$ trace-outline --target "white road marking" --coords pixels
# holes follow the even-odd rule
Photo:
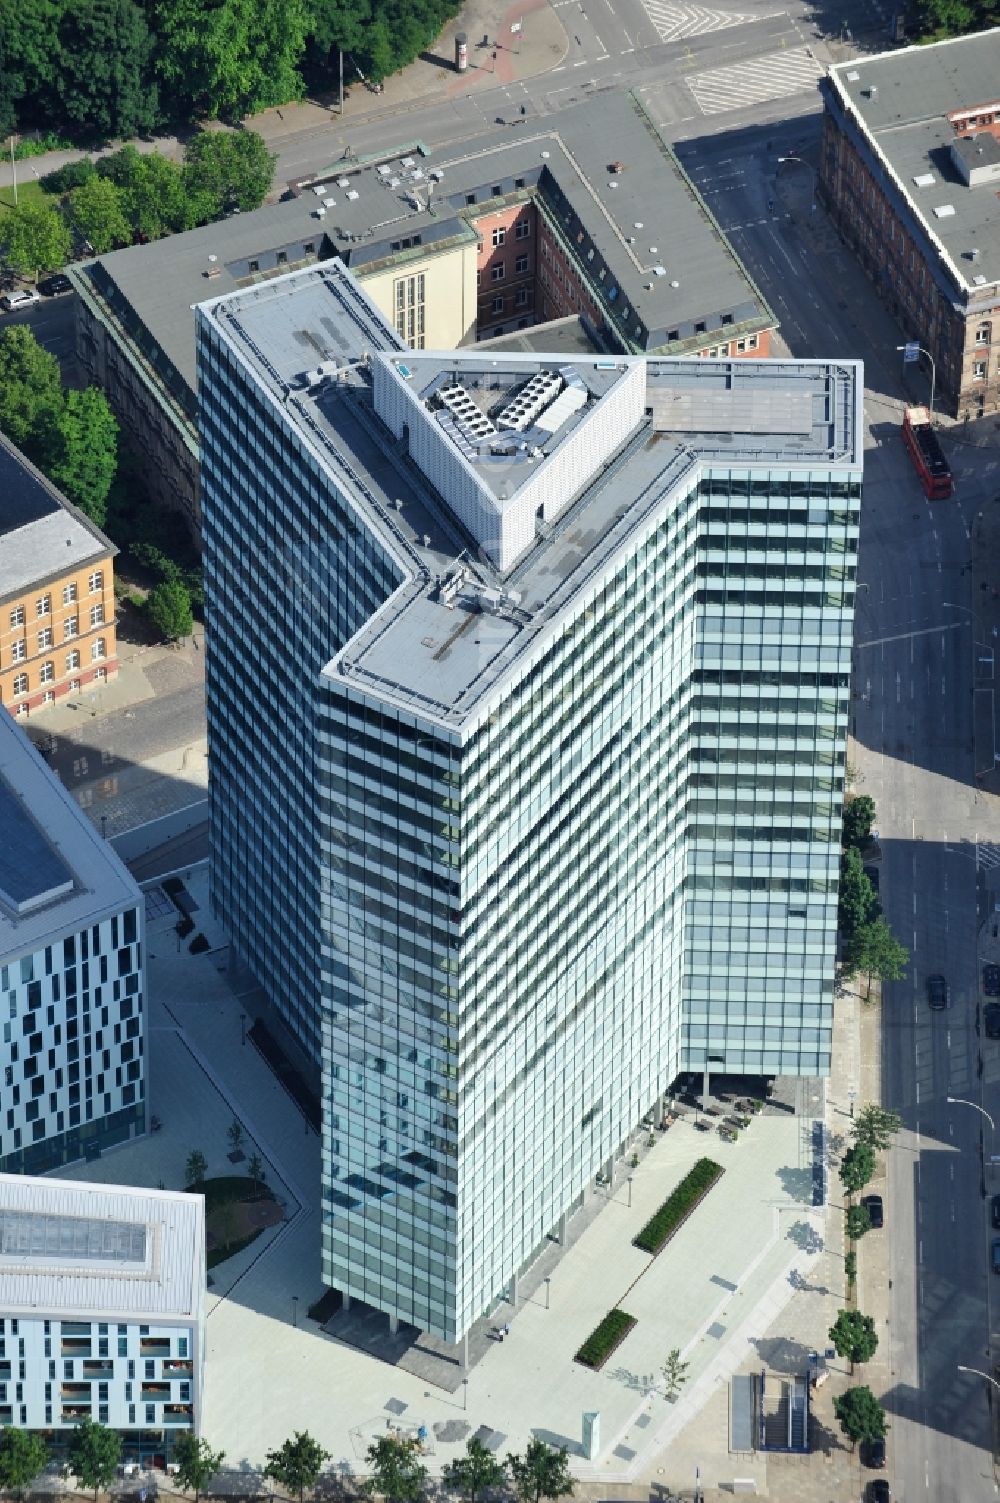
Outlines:
[[[806,46],[755,58],[750,65],[743,62],[698,73],[685,80],[701,112],[708,115],[734,110],[752,104],[815,90],[824,69]]]
[[[672,3],[668,0],[643,0],[644,7],[653,25],[664,42],[716,32],[743,24],[749,24],[783,15],[780,11],[770,16],[713,9],[691,4]]]

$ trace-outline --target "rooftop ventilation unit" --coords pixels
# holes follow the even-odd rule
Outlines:
[[[658,277],[666,276],[666,269],[661,265],[654,265],[652,269],[655,276]]]
[[[326,216],[326,210],[322,205],[313,211],[313,218],[322,219]]]
[[[389,177],[392,171],[391,167],[385,164],[377,166],[377,172],[380,177],[384,179]]]
[[[933,173],[922,173],[915,176],[912,180],[917,187],[924,188],[929,187],[934,185],[936,180]]]
[[[323,200],[323,205],[326,210],[336,206],[336,200],[331,197]]]
[[[876,97],[878,91],[876,85],[870,85],[866,92],[870,100]]]
[[[321,197],[328,191],[325,185],[314,185],[311,190],[317,197]]]
[[[974,286],[979,287],[986,286],[988,281],[988,280],[984,274],[980,273],[974,276],[972,280]]]
[[[969,259],[973,262],[979,261],[980,253],[979,248],[971,248],[968,253]]]
[[[350,184],[350,180],[346,177],[341,177],[338,181],[338,186],[343,189],[348,188]]]
[[[935,217],[942,219],[955,216],[955,207],[949,203],[944,205],[936,206],[933,210]]]
[[[857,70],[851,70],[846,75],[846,80],[853,83],[859,81],[860,75]]]
[[[402,159],[400,164],[402,168],[407,170],[411,169],[416,165],[415,160],[411,157],[407,157]]]
[[[356,201],[359,197],[358,191],[353,189],[349,189],[346,196],[351,201]]]

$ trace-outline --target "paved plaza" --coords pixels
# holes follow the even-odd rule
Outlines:
[[[619,1165],[615,1184],[599,1209],[563,1256],[546,1252],[549,1281],[522,1279],[517,1307],[503,1306],[495,1320],[511,1324],[507,1341],[494,1342],[453,1391],[345,1345],[322,1331],[305,1313],[322,1292],[319,1258],[319,1139],[243,1033],[240,998],[230,979],[224,938],[208,916],[206,869],[199,867],[186,877],[196,928],[209,941],[209,951],[192,957],[174,932],[175,915],[156,888],[149,901],[149,1099],[162,1129],[70,1172],[76,1177],[179,1186],[192,1147],[205,1153],[211,1174],[228,1172],[226,1131],[236,1115],[283,1205],[284,1219],[211,1274],[204,1433],[235,1468],[255,1467],[295,1429],[306,1428],[320,1439],[339,1468],[356,1472],[373,1437],[392,1423],[405,1430],[427,1429],[430,1470],[435,1473],[478,1431],[501,1453],[522,1448],[533,1434],[568,1448],[576,1475],[596,1483],[636,1481],[659,1472],[696,1413],[711,1414],[720,1474],[733,1476],[724,1409],[729,1373],[766,1356],[760,1345],[795,1293],[811,1286],[822,1246],[822,1211],[813,1208],[813,1121],[769,1109],[733,1145],[695,1129],[691,1116],[659,1135],[634,1170]],[[725,1176],[657,1259],[632,1247],[630,1240],[695,1161],[707,1152],[725,1166]],[[593,1374],[572,1361],[575,1351],[605,1313],[620,1302],[638,1323],[601,1372]],[[691,1366],[679,1400],[667,1403],[658,1371],[674,1346]],[[582,1456],[582,1416],[588,1410],[600,1413],[600,1453],[591,1463]],[[761,1460],[748,1457],[734,1469],[763,1483]],[[790,1370],[802,1371],[806,1346],[792,1347]]]

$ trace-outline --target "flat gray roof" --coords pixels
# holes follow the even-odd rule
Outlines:
[[[285,254],[288,265],[335,254],[361,276],[407,254],[401,242],[419,235],[421,254],[436,244],[473,237],[468,219],[513,196],[535,192],[582,259],[588,254],[595,294],[605,298],[612,323],[629,308],[628,330],[640,319],[648,333],[642,348],[659,349],[673,331],[683,340],[697,338],[694,324],[705,322],[707,333],[744,325],[753,330],[775,326],[774,317],[676,159],[630,97],[610,91],[560,113],[552,126],[518,116],[513,127],[495,127],[458,145],[423,155],[417,146],[386,150],[360,162],[342,160],[297,186],[299,197],[151,243],[127,248],[70,268],[75,282],[102,297],[146,355],[152,368],[194,416],[195,363],[193,306],[280,271],[275,257]],[[576,245],[577,223],[587,231],[583,246]]]
[[[329,318],[350,288],[350,274],[327,266],[295,273],[262,287],[201,307],[200,316],[216,326],[263,389],[273,398],[399,564],[405,582],[323,671],[327,679],[377,700],[385,700],[456,735],[480,716],[493,693],[515,669],[516,659],[554,631],[578,594],[629,545],[629,537],[675,488],[694,483],[703,467],[786,469],[790,476],[817,470],[859,477],[862,465],[861,370],[858,362],[722,361],[615,357],[618,370],[641,367],[651,416],[643,414],[602,467],[505,575],[494,568],[430,480],[399,459],[372,409],[373,360],[302,386],[300,354],[286,340],[271,344],[268,331],[300,328],[322,306]],[[470,351],[411,357],[431,368],[441,358],[470,378],[494,368],[489,352]]]
[[[979,294],[995,297],[1000,274],[1000,209],[996,181],[965,185],[951,156],[951,145],[970,130],[969,116],[977,107],[1000,123],[1000,27],[929,45],[915,46],[832,67],[825,85],[827,100],[848,114],[882,167],[886,168],[929,244],[944,256],[955,290],[973,299]]]
[[[0,600],[11,598],[36,585],[116,552],[111,542],[48,481],[9,440],[0,433]]]
[[[5,964],[142,901],[138,887],[109,844],[104,841],[68,791],[52,773],[27,736],[6,711],[0,714],[0,846],[4,851],[3,868],[0,872],[0,962]]]
[[[550,357],[600,354],[602,348],[593,338],[585,322],[578,315],[565,318],[515,331],[489,340],[480,341],[477,346],[480,352],[501,351],[544,354]]]
[[[107,1317],[114,1315],[134,1322],[148,1316],[160,1324],[174,1319],[197,1322],[204,1302],[204,1198],[200,1195],[100,1183],[0,1174],[0,1308],[9,1316]]]

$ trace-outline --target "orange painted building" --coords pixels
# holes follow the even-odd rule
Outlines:
[[[0,644],[0,704],[17,718],[25,718],[65,697],[111,679],[117,672],[113,562],[116,549],[98,528],[65,498],[17,449],[0,434]]]

